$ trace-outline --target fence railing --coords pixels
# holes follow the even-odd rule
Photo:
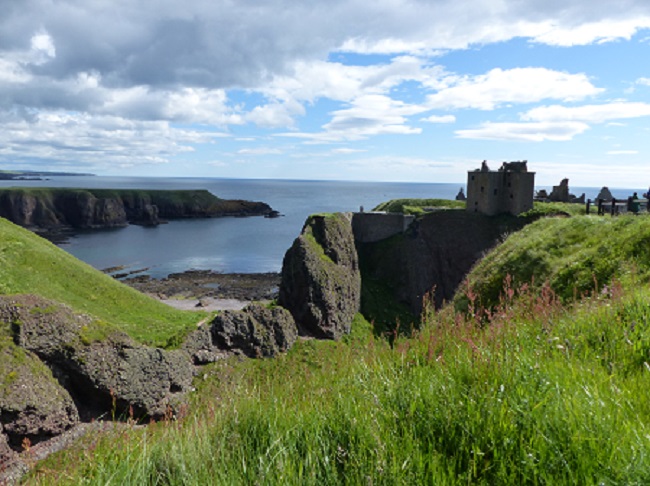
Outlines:
[[[593,201],[589,198],[586,203],[586,213],[588,214],[596,208],[598,215],[610,214],[613,215],[629,213],[635,213],[646,212],[650,210],[649,201],[648,199],[634,199],[630,197],[626,199],[618,199],[614,198],[608,202],[601,199]]]

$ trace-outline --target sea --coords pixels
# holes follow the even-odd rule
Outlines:
[[[299,234],[307,217],[311,214],[325,212],[370,210],[383,201],[400,198],[435,198],[454,199],[460,188],[466,192],[465,184],[288,180],[254,179],[132,177],[85,176],[51,176],[44,180],[0,181],[0,187],[22,186],[41,187],[138,189],[206,189],[222,199],[240,199],[265,202],[283,215],[277,218],[251,217],[231,217],[202,219],[176,220],[154,227],[132,225],[122,228],[81,231],[57,245],[74,256],[100,270],[117,267],[123,272],[160,278],[189,270],[210,270],[223,273],[253,273],[280,272],[285,252]],[[569,188],[577,196],[585,192],[587,198],[595,199],[600,188]],[[615,198],[626,198],[635,191],[643,193],[645,189],[610,189]],[[536,187],[550,191],[550,187]]]

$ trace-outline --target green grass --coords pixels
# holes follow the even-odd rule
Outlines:
[[[139,342],[162,346],[192,328],[204,315],[200,313],[178,311],[154,300],[118,282],[76,259],[54,245],[28,231],[0,218],[0,294],[35,294],[69,305],[73,310],[91,315],[99,321],[124,331]]]
[[[269,360],[226,360],[203,369],[189,410],[178,418],[141,428],[115,427],[112,431],[87,437],[73,448],[46,459],[30,475],[26,484],[127,484],[150,485],[210,484],[309,485],[335,484],[518,485],[650,485],[650,289],[646,284],[650,269],[649,244],[650,218],[574,218],[542,219],[510,237],[483,262],[499,261],[492,271],[508,268],[552,277],[563,273],[573,257],[579,268],[587,264],[581,252],[593,252],[592,261],[612,281],[584,297],[556,294],[548,284],[517,285],[512,276],[499,283],[500,295],[489,307],[481,307],[478,293],[470,312],[457,312],[451,305],[438,312],[428,305],[423,313],[421,329],[409,336],[399,336],[392,342],[375,336],[369,324],[357,316],[350,336],[340,342],[300,340],[289,353]],[[606,242],[607,251],[595,242]]]
[[[647,484],[650,480],[650,407],[648,359],[650,336],[650,293],[646,290],[628,291],[621,288],[614,294],[591,298],[572,308],[534,293],[524,293],[503,304],[486,327],[477,326],[472,317],[451,312],[427,313],[425,329],[411,337],[398,339],[391,348],[384,339],[376,339],[362,322],[345,343],[302,341],[287,354],[272,360],[227,361],[207,370],[188,415],[176,422],[164,422],[139,430],[116,429],[114,433],[89,438],[74,449],[50,458],[30,477],[33,484],[405,484]]]
[[[467,279],[472,293],[478,296],[481,306],[488,307],[495,305],[503,291],[503,283],[508,275],[512,281],[512,286],[529,285],[539,288],[546,283],[565,300],[570,300],[592,291],[597,291],[617,278],[628,283],[644,284],[650,281],[650,216],[624,216],[612,218],[608,216],[578,216],[569,218],[543,218],[507,238],[504,243],[480,261],[470,273]],[[458,307],[466,310],[469,300],[466,292],[457,294],[455,301]]]
[[[373,209],[373,211],[381,211],[419,215],[423,214],[426,212],[425,208],[430,208],[443,209],[441,208],[454,209],[465,208],[465,202],[461,201],[441,199],[395,199],[380,204]]]

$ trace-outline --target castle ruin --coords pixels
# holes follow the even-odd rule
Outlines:
[[[488,215],[494,215],[505,213],[517,215],[533,208],[534,186],[535,173],[527,171],[527,160],[523,161],[504,162],[498,171],[490,170],[486,161],[482,162],[481,168],[468,172],[467,193],[467,212],[477,212]]]

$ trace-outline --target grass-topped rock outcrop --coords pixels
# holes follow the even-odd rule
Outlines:
[[[356,249],[350,221],[343,213],[309,216],[300,235],[286,253],[283,261],[282,276],[279,294],[279,304],[289,310],[296,321],[300,334],[321,338],[336,339],[350,332],[351,323],[360,306],[360,294],[361,280]]]
[[[161,417],[182,400],[183,396],[190,388],[194,370],[187,354],[178,350],[168,351],[139,344],[123,332],[103,324],[88,316],[76,314],[67,307],[36,296],[26,295],[22,296],[0,297],[0,323],[11,326],[14,343],[22,350],[30,352],[51,368],[74,397],[77,405],[95,415],[108,412],[127,413],[130,407],[136,416]],[[3,409],[3,421],[8,429],[4,416],[7,411]]]
[[[148,225],[156,225],[166,219],[197,218],[205,217],[269,215],[273,210],[265,203],[240,200],[226,200],[218,198],[206,190],[168,190],[91,189],[46,188],[0,188],[0,216],[24,227],[50,230],[60,228],[100,228],[125,226],[130,223]]]

